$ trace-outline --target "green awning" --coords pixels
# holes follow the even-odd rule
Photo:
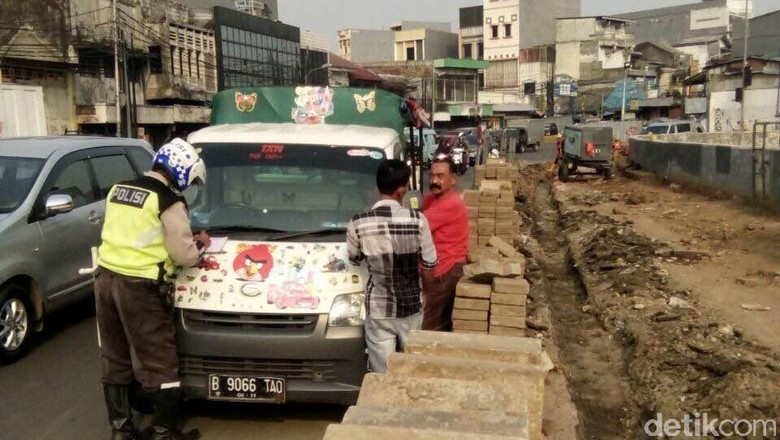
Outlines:
[[[465,69],[482,70],[487,69],[489,65],[488,61],[479,60],[459,59],[449,58],[440,59],[434,60],[434,68],[450,68]]]

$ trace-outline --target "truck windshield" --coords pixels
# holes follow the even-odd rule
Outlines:
[[[0,156],[0,213],[7,213],[12,212],[19,207],[29,193],[33,185],[36,180],[44,162],[42,159],[20,158],[16,157]]]
[[[194,229],[215,229],[239,226],[245,231],[286,232],[319,231],[332,229],[336,232],[342,232],[354,214],[370,206],[377,200],[376,171],[385,154],[380,149],[328,146],[272,144],[198,144],[207,167],[207,186],[197,189],[197,194],[187,194]]]

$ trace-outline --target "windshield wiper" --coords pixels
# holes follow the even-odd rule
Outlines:
[[[323,228],[321,229],[305,231],[292,232],[270,238],[269,241],[279,241],[288,239],[304,237],[304,236],[324,234],[341,233],[345,233],[347,228]]]
[[[242,232],[253,232],[276,233],[282,233],[287,231],[273,228],[258,227],[246,225],[233,225],[231,226],[216,226],[207,228],[204,230],[208,233],[219,233]]]

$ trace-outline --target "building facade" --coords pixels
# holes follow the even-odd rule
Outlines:
[[[530,0],[483,0],[483,17],[484,59],[491,63],[485,74],[485,88],[490,91],[514,94],[523,97],[520,101],[525,101],[527,83],[547,83],[553,75],[547,72],[551,67],[548,47],[554,45],[556,32],[555,23],[557,17],[580,16],[580,2],[576,0],[552,0],[543,2]],[[537,101],[531,98],[527,101]]]
[[[300,30],[296,27],[220,7],[214,7],[214,23],[216,44],[218,89],[222,90],[231,88],[242,87],[284,85],[297,85],[302,78],[301,59]]]
[[[401,30],[394,31],[394,61],[430,61],[441,58],[456,57],[458,50],[458,36],[452,33],[424,28],[419,29]]]
[[[616,17],[632,21],[636,24],[631,28],[637,41],[651,41],[670,45],[692,56],[692,67],[694,72],[703,69],[710,59],[731,52],[733,46],[731,38],[732,32],[737,23],[744,21],[746,5],[749,18],[752,14],[754,0],[703,0],[703,2],[616,15]]]
[[[752,56],[775,57],[780,57],[780,27],[780,10],[749,19],[750,21],[748,55]],[[734,27],[732,41],[732,55],[736,57],[742,57],[744,53],[744,40],[745,26],[743,20],[735,20],[733,23]]]
[[[459,31],[458,35],[459,41],[459,58],[463,59],[480,60],[484,59],[484,20],[483,5],[468,7],[459,9]]]

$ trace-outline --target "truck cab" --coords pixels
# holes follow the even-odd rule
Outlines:
[[[399,158],[403,150],[400,131],[374,119],[362,118],[359,110],[344,108],[355,113],[354,118],[342,116],[344,123],[312,122],[324,114],[319,107],[307,112],[304,124],[294,120],[301,93],[286,94],[276,90],[257,90],[257,106],[269,99],[277,110],[284,104],[291,112],[259,113],[254,117],[261,122],[232,123],[236,117],[244,119],[247,107],[238,104],[221,109],[215,99],[215,111],[232,114],[226,121],[191,134],[188,141],[199,149],[207,168],[207,185],[187,194],[193,231],[207,230],[213,243],[198,266],[183,269],[176,277],[176,308],[182,385],[186,398],[251,402],[317,402],[349,405],[355,402],[368,365],[363,332],[366,268],[348,264],[345,231],[353,215],[373,205],[377,198],[376,169],[385,158]],[[353,91],[339,91],[335,98],[330,90],[332,104],[348,106]],[[304,93],[322,96],[323,88],[308,88]],[[398,105],[394,96],[383,96],[390,105]],[[287,118],[292,114],[290,122],[264,122]],[[329,110],[335,116],[339,108]]]

